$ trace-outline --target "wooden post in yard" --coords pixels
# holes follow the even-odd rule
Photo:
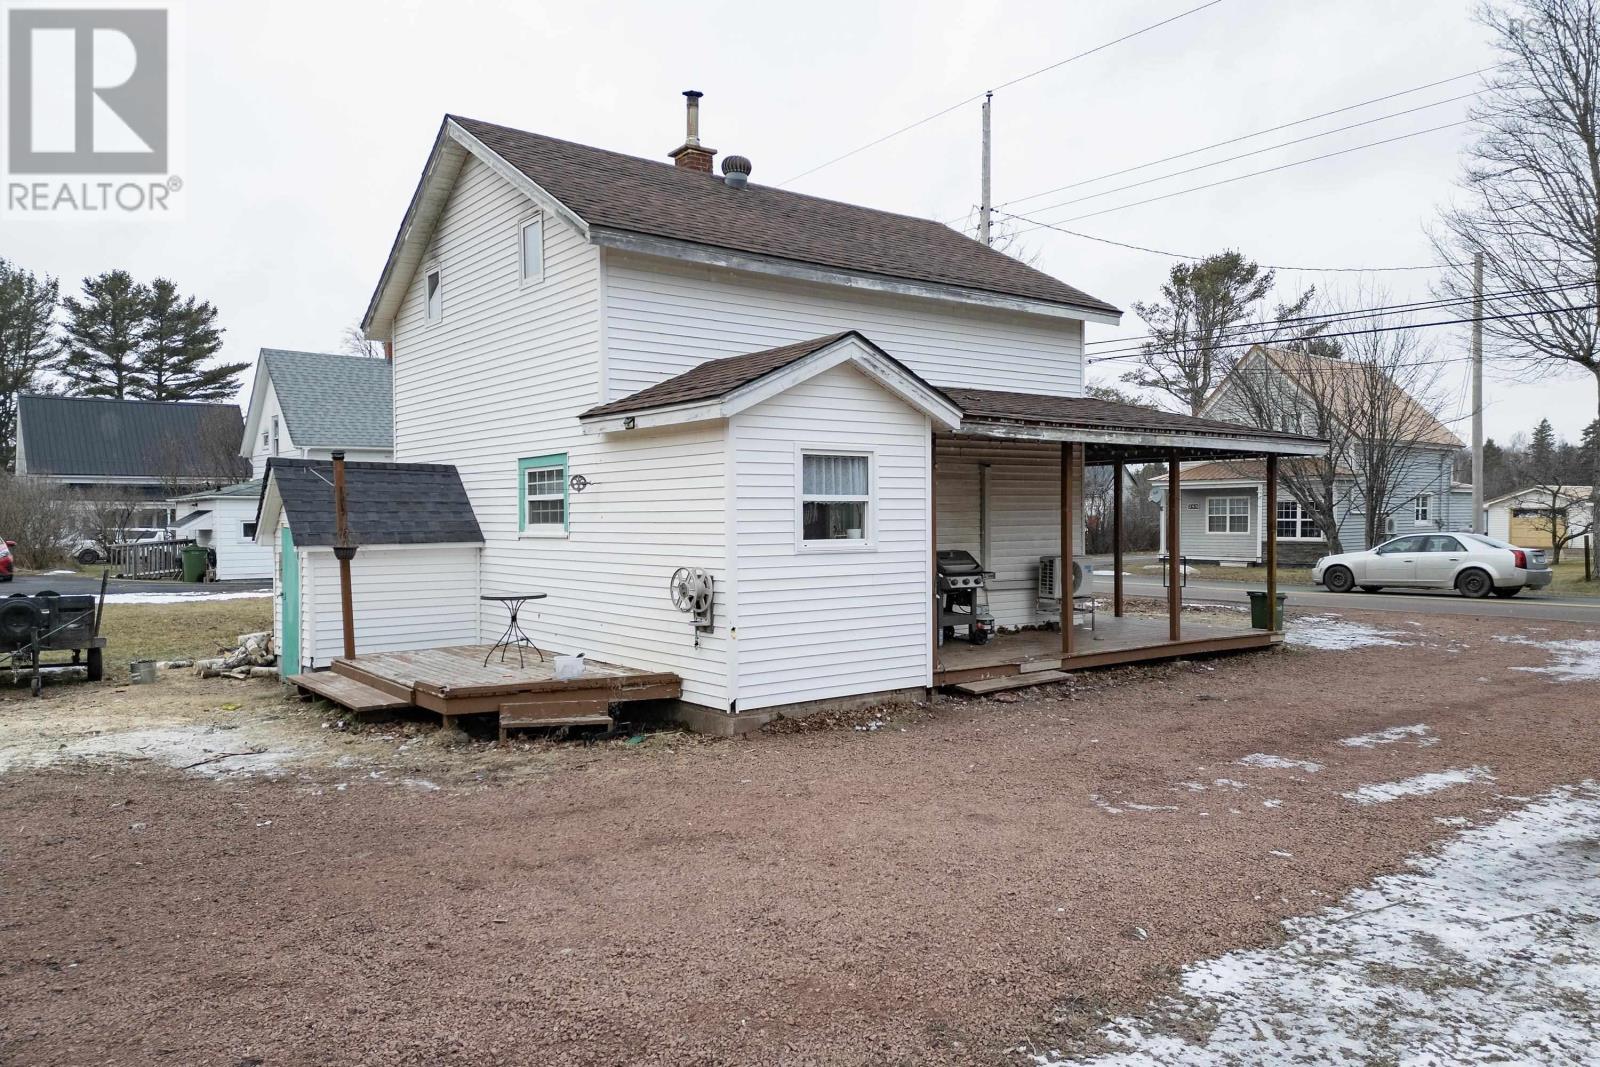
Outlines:
[[[1071,442],[1063,442],[1061,450],[1060,499],[1060,557],[1059,570],[1061,590],[1061,650],[1064,657],[1073,655],[1073,630],[1074,612],[1072,582],[1073,554],[1073,513],[1072,476],[1077,447]]]
[[[1174,452],[1169,455],[1168,470],[1167,543],[1168,561],[1168,596],[1169,640],[1175,642],[1181,641],[1181,621],[1182,599],[1180,584],[1182,577],[1181,571],[1180,514],[1182,505],[1178,454]]]
[[[1275,631],[1279,628],[1277,624],[1277,572],[1278,566],[1277,537],[1278,455],[1269,455],[1266,459],[1265,533],[1266,537],[1265,543],[1266,589],[1268,604],[1269,631]]]
[[[1124,613],[1123,554],[1124,519],[1124,493],[1125,465],[1121,460],[1113,464],[1114,476],[1113,501],[1113,613],[1115,617],[1122,617]]]
[[[937,574],[937,507],[936,462],[937,435],[930,432],[929,457],[929,521],[930,571],[928,575],[931,605],[930,662],[934,677],[930,679],[932,686],[929,691],[930,704],[936,691],[937,676],[942,666],[940,651],[940,601]]]
[[[357,549],[350,542],[347,513],[345,470],[345,455],[342,450],[331,453],[334,473],[335,538],[334,554],[339,563],[344,658],[353,659],[356,654],[351,568],[351,563]]]

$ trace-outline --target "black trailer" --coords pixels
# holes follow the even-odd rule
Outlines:
[[[29,669],[33,694],[39,695],[42,683],[43,654],[47,652],[71,651],[71,664],[84,666],[89,682],[103,679],[103,658],[106,639],[99,634],[105,582],[99,598],[89,595],[64,595],[49,591],[32,595],[15,594],[0,600],[0,669],[9,668],[14,674]]]

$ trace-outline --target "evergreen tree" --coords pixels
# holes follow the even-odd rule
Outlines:
[[[205,365],[221,348],[223,331],[214,324],[218,313],[211,303],[198,301],[193,296],[182,297],[172,281],[160,277],[151,284],[130,393],[138,398],[163,401],[225,400],[237,391],[236,376],[249,366],[245,363]]]
[[[1541,477],[1545,476],[1554,468],[1557,456],[1558,444],[1552,427],[1548,419],[1542,419],[1534,430],[1529,447],[1529,461],[1533,468]]]
[[[0,470],[14,467],[16,427],[17,395],[37,388],[37,378],[59,352],[59,345],[53,333],[53,319],[59,295],[59,282],[49,276],[39,277],[0,258]]]
[[[83,299],[68,297],[61,302],[68,315],[64,333],[66,353],[58,369],[72,394],[86,396],[124,398],[130,395],[137,379],[139,353],[150,301],[150,289],[136,283],[126,271],[113,270],[83,280]]]

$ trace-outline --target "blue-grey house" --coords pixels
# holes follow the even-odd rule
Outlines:
[[[1384,422],[1403,426],[1385,435],[1393,488],[1382,497],[1384,537],[1423,530],[1470,530],[1473,524],[1471,486],[1453,480],[1455,456],[1465,446],[1444,424],[1387,376],[1375,385],[1384,394],[1372,400],[1371,366],[1259,346],[1252,348],[1208,398],[1199,416],[1241,422],[1272,421],[1280,428],[1329,437],[1336,448],[1352,453],[1366,446],[1355,424],[1373,403],[1384,408]],[[1315,479],[1280,475],[1275,516],[1265,515],[1265,463],[1260,459],[1204,461],[1182,467],[1179,522],[1182,554],[1191,561],[1257,563],[1264,560],[1266,522],[1276,523],[1279,557],[1284,565],[1307,565],[1328,552],[1328,543],[1312,510],[1302,506],[1293,489]],[[1366,549],[1366,500],[1355,455],[1341,455],[1322,465],[1331,478],[1331,500],[1343,551]],[[1166,528],[1166,477],[1154,479],[1155,495],[1163,503],[1163,542]]]

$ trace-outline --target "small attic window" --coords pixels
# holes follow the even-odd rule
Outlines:
[[[429,323],[436,323],[442,321],[442,271],[436,267],[426,272],[425,279],[425,320]]]
[[[534,284],[542,281],[543,271],[543,236],[542,215],[536,214],[521,221],[518,228],[519,240],[520,280],[523,285]]]

